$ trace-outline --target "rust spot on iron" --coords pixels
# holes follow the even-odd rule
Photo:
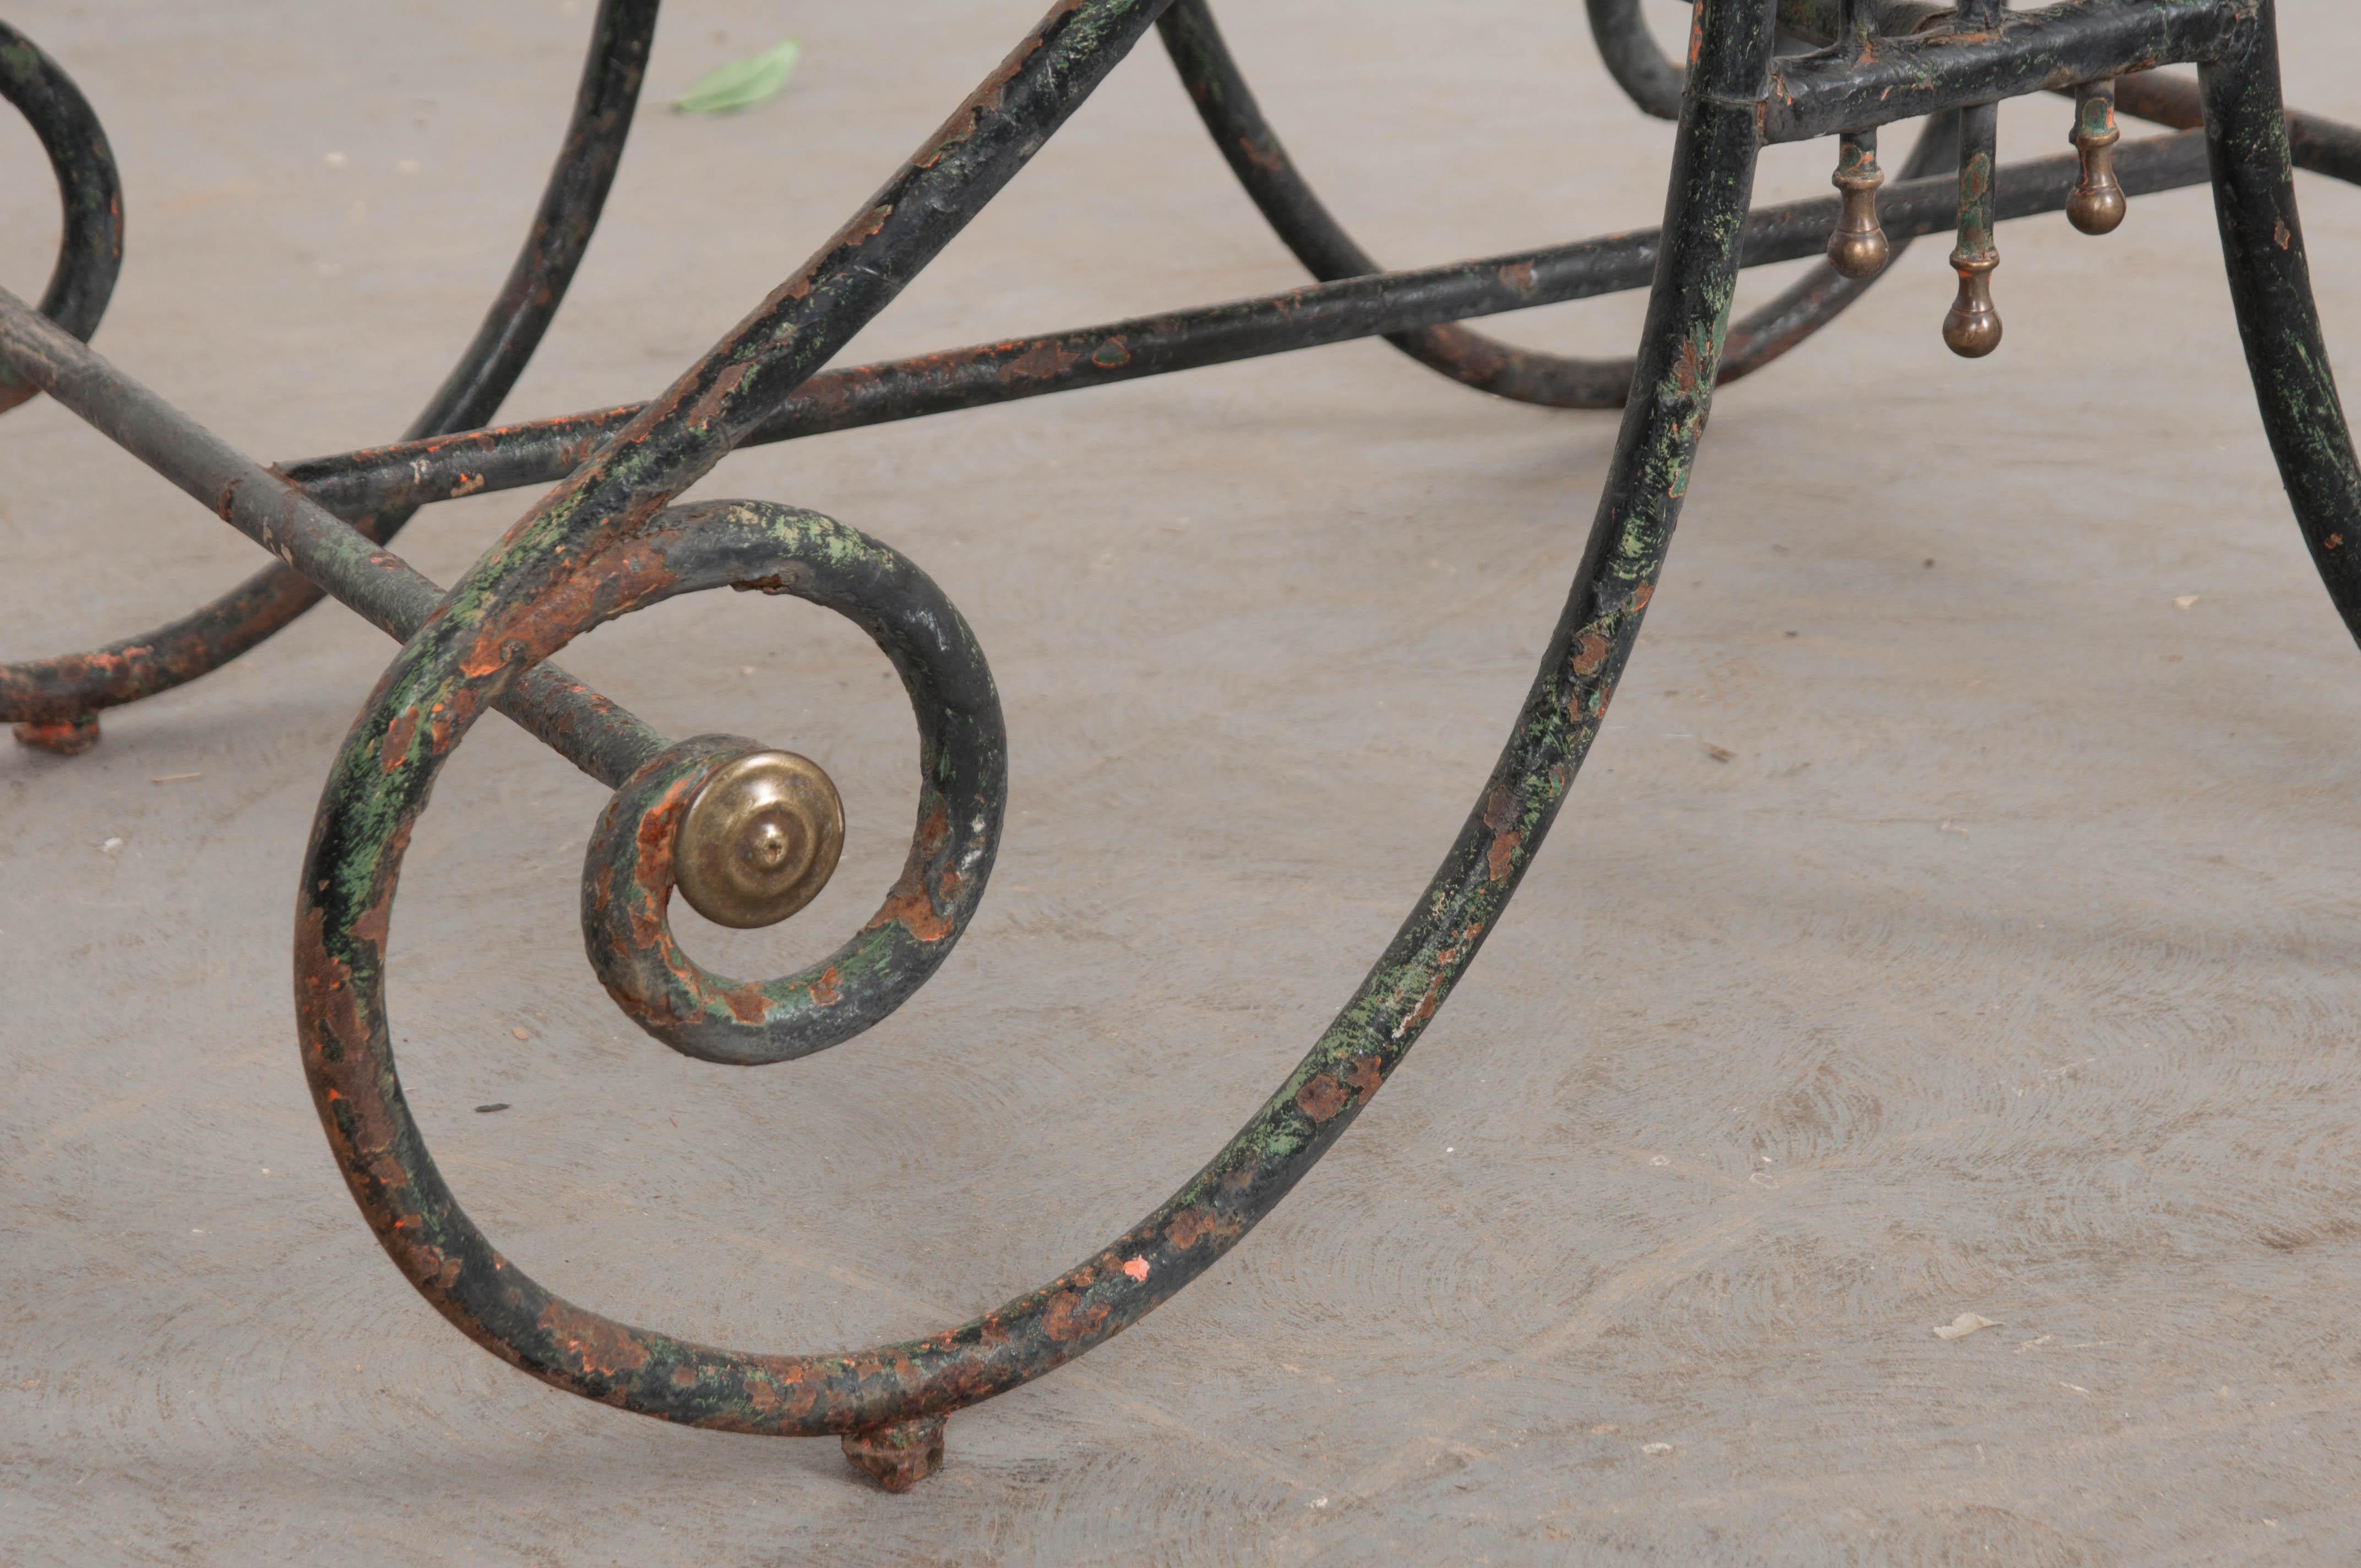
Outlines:
[[[1490,880],[1497,883],[1505,879],[1513,866],[1515,853],[1521,845],[1523,837],[1520,832],[1509,832],[1497,835],[1490,847],[1488,857],[1488,872]]]
[[[406,762],[418,725],[418,709],[413,706],[404,709],[388,727],[380,751],[380,770],[389,773],[398,771]]]
[[[906,1493],[941,1466],[945,1450],[945,1418],[934,1416],[844,1435],[840,1442],[846,1458],[889,1493]]]
[[[1217,1215],[1212,1210],[1200,1206],[1186,1210],[1175,1216],[1166,1229],[1166,1238],[1175,1249],[1186,1250],[1206,1236],[1214,1234],[1224,1228]]]
[[[956,929],[952,916],[938,912],[926,883],[928,866],[939,857],[950,834],[946,804],[939,797],[930,802],[930,809],[922,823],[901,877],[866,928],[872,930],[898,923],[920,942],[931,943],[942,940]]]
[[[1695,396],[1704,379],[1704,354],[1697,338],[1692,335],[1684,339],[1675,368],[1675,383],[1685,396]]]
[[[1085,1304],[1085,1299],[1074,1289],[1058,1291],[1050,1299],[1041,1316],[1042,1332],[1054,1343],[1066,1344],[1092,1334],[1107,1314],[1105,1304]]]
[[[541,1312],[535,1326],[549,1336],[557,1351],[568,1358],[586,1376],[615,1378],[642,1369],[649,1360],[648,1347],[641,1336],[620,1325],[554,1299]]]
[[[1511,826],[1517,818],[1516,796],[1506,783],[1495,784],[1488,795],[1481,820],[1484,826],[1497,834]]]
[[[754,361],[748,359],[733,362],[721,368],[711,384],[684,413],[685,422],[694,426],[708,425],[722,412],[729,400],[754,366]]]
[[[719,998],[739,1024],[751,1026],[760,1025],[767,1014],[769,1003],[759,983],[751,982],[719,993]]]
[[[1293,1100],[1297,1107],[1316,1124],[1323,1124],[1344,1109],[1347,1098],[1334,1075],[1323,1072],[1314,1076],[1300,1089]]]
[[[31,721],[16,724],[13,733],[20,744],[62,756],[80,755],[93,749],[101,738],[99,721],[95,714],[60,721]]]

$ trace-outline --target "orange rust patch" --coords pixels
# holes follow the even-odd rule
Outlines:
[[[1045,1335],[1055,1343],[1066,1344],[1091,1334],[1105,1318],[1108,1309],[1103,1304],[1085,1306],[1082,1296],[1071,1290],[1061,1290],[1052,1298],[1043,1313],[1042,1323]]]
[[[1353,1058],[1344,1074],[1344,1080],[1364,1102],[1380,1088],[1383,1080],[1380,1061],[1376,1055],[1364,1054]]]
[[[927,150],[912,160],[914,168],[932,168],[951,146],[972,136],[981,114],[1000,109],[1005,85],[1020,72],[1026,59],[1044,47],[1044,36],[1054,17],[1072,14],[1082,0],[1069,0],[1022,41],[940,127]]]
[[[1522,843],[1523,836],[1518,832],[1508,832],[1497,836],[1493,841],[1488,856],[1488,870],[1490,880],[1497,883],[1505,879],[1512,866],[1514,855]]]
[[[866,928],[873,930],[898,923],[917,940],[928,944],[942,940],[952,932],[952,920],[934,908],[914,867],[895,887]]]
[[[1576,676],[1588,676],[1597,673],[1608,658],[1611,646],[1609,639],[1602,632],[1596,630],[1586,630],[1577,641],[1576,656],[1570,668]]]
[[[751,1026],[761,1024],[767,1011],[768,1002],[758,983],[750,983],[721,992],[719,998],[739,1024]]]
[[[1345,1105],[1345,1095],[1334,1076],[1324,1072],[1316,1075],[1302,1086],[1294,1098],[1295,1106],[1316,1124],[1323,1124],[1339,1113]]]
[[[934,943],[950,936],[954,927],[951,916],[938,912],[926,886],[927,864],[939,855],[949,838],[948,805],[937,796],[922,820],[910,855],[900,878],[865,929],[875,930],[898,922],[920,942]],[[946,898],[955,895],[958,882],[948,867]]]
[[[1187,1210],[1176,1216],[1167,1228],[1166,1236],[1172,1246],[1184,1250],[1192,1246],[1201,1239],[1214,1233],[1220,1227],[1218,1219],[1212,1210],[1200,1207]]]
[[[753,367],[755,361],[749,359],[732,363],[721,368],[712,383],[685,412],[684,422],[692,425],[707,425],[720,414],[727,401]]]
[[[382,771],[389,773],[398,771],[404,763],[415,735],[418,723],[418,710],[414,705],[406,708],[389,724],[381,747],[380,766]]]
[[[634,901],[626,911],[633,947],[642,951],[658,948],[664,944],[665,931],[662,904]]]
[[[552,1337],[560,1352],[569,1357],[586,1376],[614,1377],[640,1370],[649,1361],[647,1347],[639,1337],[620,1325],[554,1299],[538,1318],[536,1327]]]
[[[843,999],[840,985],[840,973],[837,966],[829,965],[808,988],[814,1003],[823,1006],[834,1006]]]
[[[1702,382],[1704,356],[1697,338],[1693,335],[1684,340],[1675,369],[1676,385],[1684,395],[1695,395]]]
[[[1013,381],[1044,380],[1053,378],[1079,360],[1081,356],[1061,352],[1055,340],[1043,339],[1031,345],[1024,354],[1010,361],[1003,371],[1004,379]]]
[[[915,847],[926,857],[930,858],[939,853],[949,839],[948,804],[939,796],[931,801],[928,812],[920,823]]]

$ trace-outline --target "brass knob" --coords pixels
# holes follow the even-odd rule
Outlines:
[[[2114,82],[2109,82],[2086,90],[2080,100],[2071,141],[2081,154],[2081,181],[2068,202],[2067,214],[2074,227],[2088,236],[2104,236],[2120,226],[2127,214],[2127,200],[2115,172],[2114,162],[2121,132],[2115,120]]]
[[[784,751],[758,751],[738,758],[717,771],[700,789],[682,818],[675,842],[675,885],[694,909],[718,925],[737,928],[759,928],[785,919],[807,905],[829,882],[840,855],[845,824],[840,794],[824,771],[806,757]]]
[[[1981,358],[1993,353],[2002,342],[2003,325],[1993,300],[1989,279],[2000,261],[1996,253],[1977,256],[1956,250],[1950,259],[1960,278],[1959,292],[1944,321],[1943,340],[1955,355],[1968,358]]]
[[[1873,135],[1861,137],[1848,136],[1841,140],[1839,165],[1831,181],[1842,194],[1842,214],[1827,245],[1828,258],[1840,275],[1857,280],[1874,278],[1890,261],[1891,246],[1879,220],[1876,198],[1885,178],[1875,159]]]

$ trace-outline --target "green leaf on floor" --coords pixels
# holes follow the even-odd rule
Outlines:
[[[675,112],[712,115],[738,112],[769,99],[782,89],[799,58],[800,47],[795,39],[789,39],[763,53],[719,67],[697,80],[672,106]]]

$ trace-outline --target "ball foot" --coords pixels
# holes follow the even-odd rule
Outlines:
[[[15,739],[22,745],[49,751],[62,756],[79,755],[93,748],[101,738],[98,717],[91,713],[65,721],[19,723],[14,727]]]
[[[930,1417],[842,1436],[841,1448],[853,1465],[874,1479],[884,1491],[903,1494],[940,1468],[944,1459],[946,1417]]]

